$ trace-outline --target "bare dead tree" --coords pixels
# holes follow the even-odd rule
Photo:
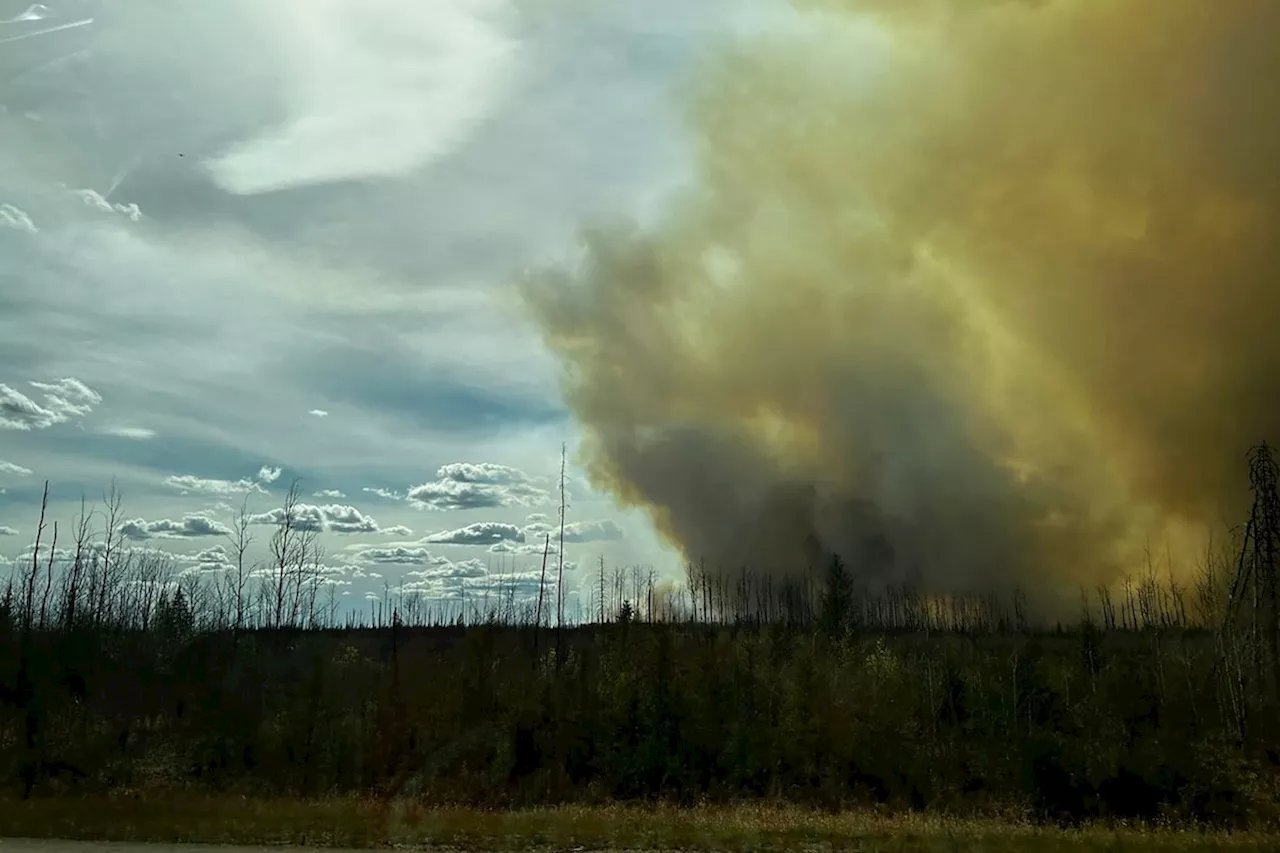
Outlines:
[[[41,601],[39,622],[41,630],[48,630],[48,603],[53,584],[54,570],[54,563],[58,538],[58,524],[55,520],[53,527],[53,533],[45,571],[45,583]]]
[[[110,598],[117,590],[122,567],[116,564],[122,536],[120,528],[123,500],[113,477],[109,490],[104,496],[104,514],[105,520],[104,543],[101,565],[101,578],[97,586],[97,599],[92,617],[95,627],[106,624],[110,618]]]
[[[229,580],[230,593],[228,597],[232,606],[232,617],[233,643],[238,641],[239,637],[245,626],[246,598],[246,585],[253,568],[247,565],[247,553],[253,541],[253,536],[250,529],[251,519],[248,507],[250,494],[246,492],[230,533],[225,535],[231,545],[234,564]]]
[[[76,517],[73,536],[75,545],[70,571],[64,576],[62,599],[62,613],[61,620],[64,630],[71,630],[76,625],[78,600],[85,570],[86,550],[91,545],[92,533],[92,513],[86,506],[85,498],[82,493],[80,512]]]
[[[287,493],[269,545],[272,561],[272,612],[271,627],[278,628],[282,626],[295,572],[299,542],[299,520],[297,516],[297,507],[301,497],[300,480],[295,479]]]
[[[24,580],[24,599],[22,615],[22,626],[24,638],[28,637],[32,628],[34,612],[35,585],[39,574],[39,555],[42,536],[46,526],[47,504],[48,498],[49,484],[46,480],[42,497],[40,516],[32,553],[32,563],[30,572]]]
[[[559,564],[559,574],[557,586],[557,646],[559,649],[559,634],[563,621],[564,544],[564,534],[567,508],[565,476],[566,464],[566,445],[562,444],[562,455],[560,477],[559,542],[558,560]]]
[[[549,532],[545,537],[541,571],[534,627],[534,643],[535,651],[537,650],[539,634],[542,623],[543,605],[546,582],[546,574],[549,550]]]
[[[598,619],[601,624],[605,624],[605,563],[604,556],[602,553],[599,558],[599,590]]]

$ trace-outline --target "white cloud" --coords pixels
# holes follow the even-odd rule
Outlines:
[[[413,535],[413,531],[411,528],[401,525],[396,525],[389,527],[383,528],[381,532],[386,535],[395,536],[403,536],[405,537]]]
[[[462,578],[477,578],[484,577],[489,574],[487,567],[481,561],[472,559],[456,562],[446,562],[430,568],[415,570],[406,573],[405,577],[420,580],[438,580]]]
[[[370,493],[389,500],[403,500],[405,495],[379,487],[374,488],[370,487],[363,487],[362,492]]]
[[[27,213],[14,205],[5,203],[0,205],[0,227],[10,228],[31,234],[35,234],[39,231]]]
[[[490,546],[489,551],[495,553],[508,553],[524,555],[541,555],[545,552],[551,555],[558,554],[558,545],[540,536],[537,542],[528,542],[520,544],[515,544],[508,542],[500,542]]]
[[[219,572],[233,568],[230,556],[224,547],[220,543],[193,555],[181,555],[180,560],[193,564],[195,570],[203,572]]]
[[[29,469],[11,462],[0,460],[0,475],[11,475],[23,477],[31,475],[33,472]]]
[[[364,515],[353,506],[332,504],[321,508],[330,530],[340,534],[371,533],[378,532],[379,528],[376,521],[372,518]]]
[[[123,215],[135,222],[140,220],[142,215],[136,203],[123,204],[110,202],[103,195],[92,189],[78,189],[71,192],[81,199],[85,206],[103,212]]]
[[[455,530],[443,531],[426,536],[422,541],[433,544],[468,545],[474,546],[496,544],[503,542],[524,542],[524,533],[515,525],[497,522],[477,522]]]
[[[339,498],[344,498],[347,496],[339,490],[335,489],[326,489],[324,490],[320,490],[313,493],[314,497],[328,498],[332,499]]]
[[[140,518],[125,522],[120,529],[121,533],[130,539],[145,540],[154,538],[167,539],[176,539],[221,536],[230,534],[231,530],[216,520],[200,515],[188,514],[180,521],[166,519],[147,521]]]
[[[262,466],[259,471],[256,479],[261,482],[272,483],[276,481],[280,476],[282,472],[281,468],[277,467],[273,468],[266,466]]]
[[[97,431],[98,433],[132,440],[148,440],[156,436],[156,431],[147,428],[127,426],[102,426]]]
[[[7,526],[1,525],[0,524],[0,536],[17,536],[19,532],[15,529]]]
[[[323,418],[328,417],[329,413],[327,411],[319,409],[312,409],[307,413],[313,416],[319,418]]]
[[[340,534],[377,533],[381,531],[375,519],[362,513],[356,508],[348,505],[332,504],[320,506],[301,503],[294,505],[294,525],[297,529],[317,532],[328,531]],[[285,516],[283,507],[278,507],[266,512],[251,516],[251,523],[278,526],[284,521]]]
[[[453,463],[437,469],[437,480],[411,488],[407,497],[415,508],[438,510],[484,509],[518,505],[536,505],[547,500],[547,493],[533,484],[532,479],[518,469],[492,463]]]
[[[621,528],[612,520],[605,519],[592,521],[583,521],[566,524],[564,530],[564,542],[580,543],[606,541],[616,541],[624,538],[624,534]]]
[[[325,517],[319,506],[299,503],[294,506],[291,525],[296,530],[312,532],[320,532],[326,529]],[[261,525],[281,526],[287,518],[283,507],[276,507],[266,512],[252,515],[249,523]]]
[[[237,481],[201,478],[194,475],[171,475],[163,481],[164,485],[181,490],[184,494],[197,493],[225,496],[257,491],[262,493],[266,491],[257,483],[242,479]]]
[[[316,183],[400,175],[450,154],[501,101],[515,77],[516,44],[506,35],[499,15],[511,12],[502,0],[282,0],[258,6],[258,17],[279,37],[289,77],[285,95],[289,115],[282,123],[236,145],[205,164],[221,188],[236,194],[253,194]]]
[[[0,383],[0,429],[27,430],[42,429],[88,415],[96,404],[103,402],[100,395],[75,378],[65,378],[53,383],[29,382],[30,386],[42,393],[44,403],[39,403],[8,385]]]
[[[383,546],[361,547],[350,556],[351,561],[358,564],[412,565],[446,565],[450,562],[445,558],[434,555],[427,548],[416,545],[391,545]]]
[[[544,535],[549,533],[554,529],[558,531],[558,528],[554,527],[551,523],[543,521],[538,521],[527,525],[522,529],[527,538],[540,538]]]

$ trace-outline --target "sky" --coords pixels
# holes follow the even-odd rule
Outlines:
[[[259,550],[271,534],[269,512],[298,477],[344,595],[362,598],[389,584],[444,595],[460,581],[541,562],[541,536],[558,515],[560,445],[569,445],[567,562],[572,566],[644,564],[674,575],[680,563],[642,514],[620,511],[611,496],[592,491],[572,455],[580,434],[562,399],[557,366],[512,294],[522,270],[573,256],[579,230],[592,221],[644,221],[689,177],[689,145],[678,93],[700,57],[722,38],[760,26],[768,6],[704,1],[446,0],[50,0],[45,4],[0,0],[0,558],[13,558],[32,544],[43,483],[50,481],[50,518],[70,521],[82,496],[97,502],[113,479],[124,497],[125,532],[134,546],[167,548],[184,569],[216,572],[235,508],[248,497]],[[586,567],[569,582],[590,585]]]

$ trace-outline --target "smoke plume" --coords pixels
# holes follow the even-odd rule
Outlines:
[[[584,457],[594,484],[649,512],[660,530],[691,559],[787,572],[835,550],[871,584],[916,575],[931,589],[1030,587],[1047,600],[1140,569],[1145,546],[1185,555],[1197,532],[1239,518],[1249,499],[1244,454],[1251,444],[1280,432],[1280,4],[1273,0],[1166,0],[1156,3],[1089,0],[834,0],[801,4],[800,25],[728,46],[701,70],[688,112],[698,156],[698,181],[650,228],[595,227],[586,232],[581,257],[523,280],[522,295],[563,366],[566,396],[585,431]]]

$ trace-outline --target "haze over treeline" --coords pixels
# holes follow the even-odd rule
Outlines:
[[[577,264],[538,271],[520,284],[525,301],[564,365],[566,397],[587,435],[585,454],[594,482],[640,508],[692,559],[785,571],[835,551],[872,582],[918,574],[934,589],[1025,586],[1045,603],[1138,570],[1148,543],[1188,571],[1207,529],[1243,522],[1249,499],[1243,453],[1280,429],[1280,342],[1277,333],[1280,203],[1280,7],[1268,0],[1145,3],[814,0],[795,26],[734,42],[705,64],[688,98],[698,177],[650,228],[588,228]]]

